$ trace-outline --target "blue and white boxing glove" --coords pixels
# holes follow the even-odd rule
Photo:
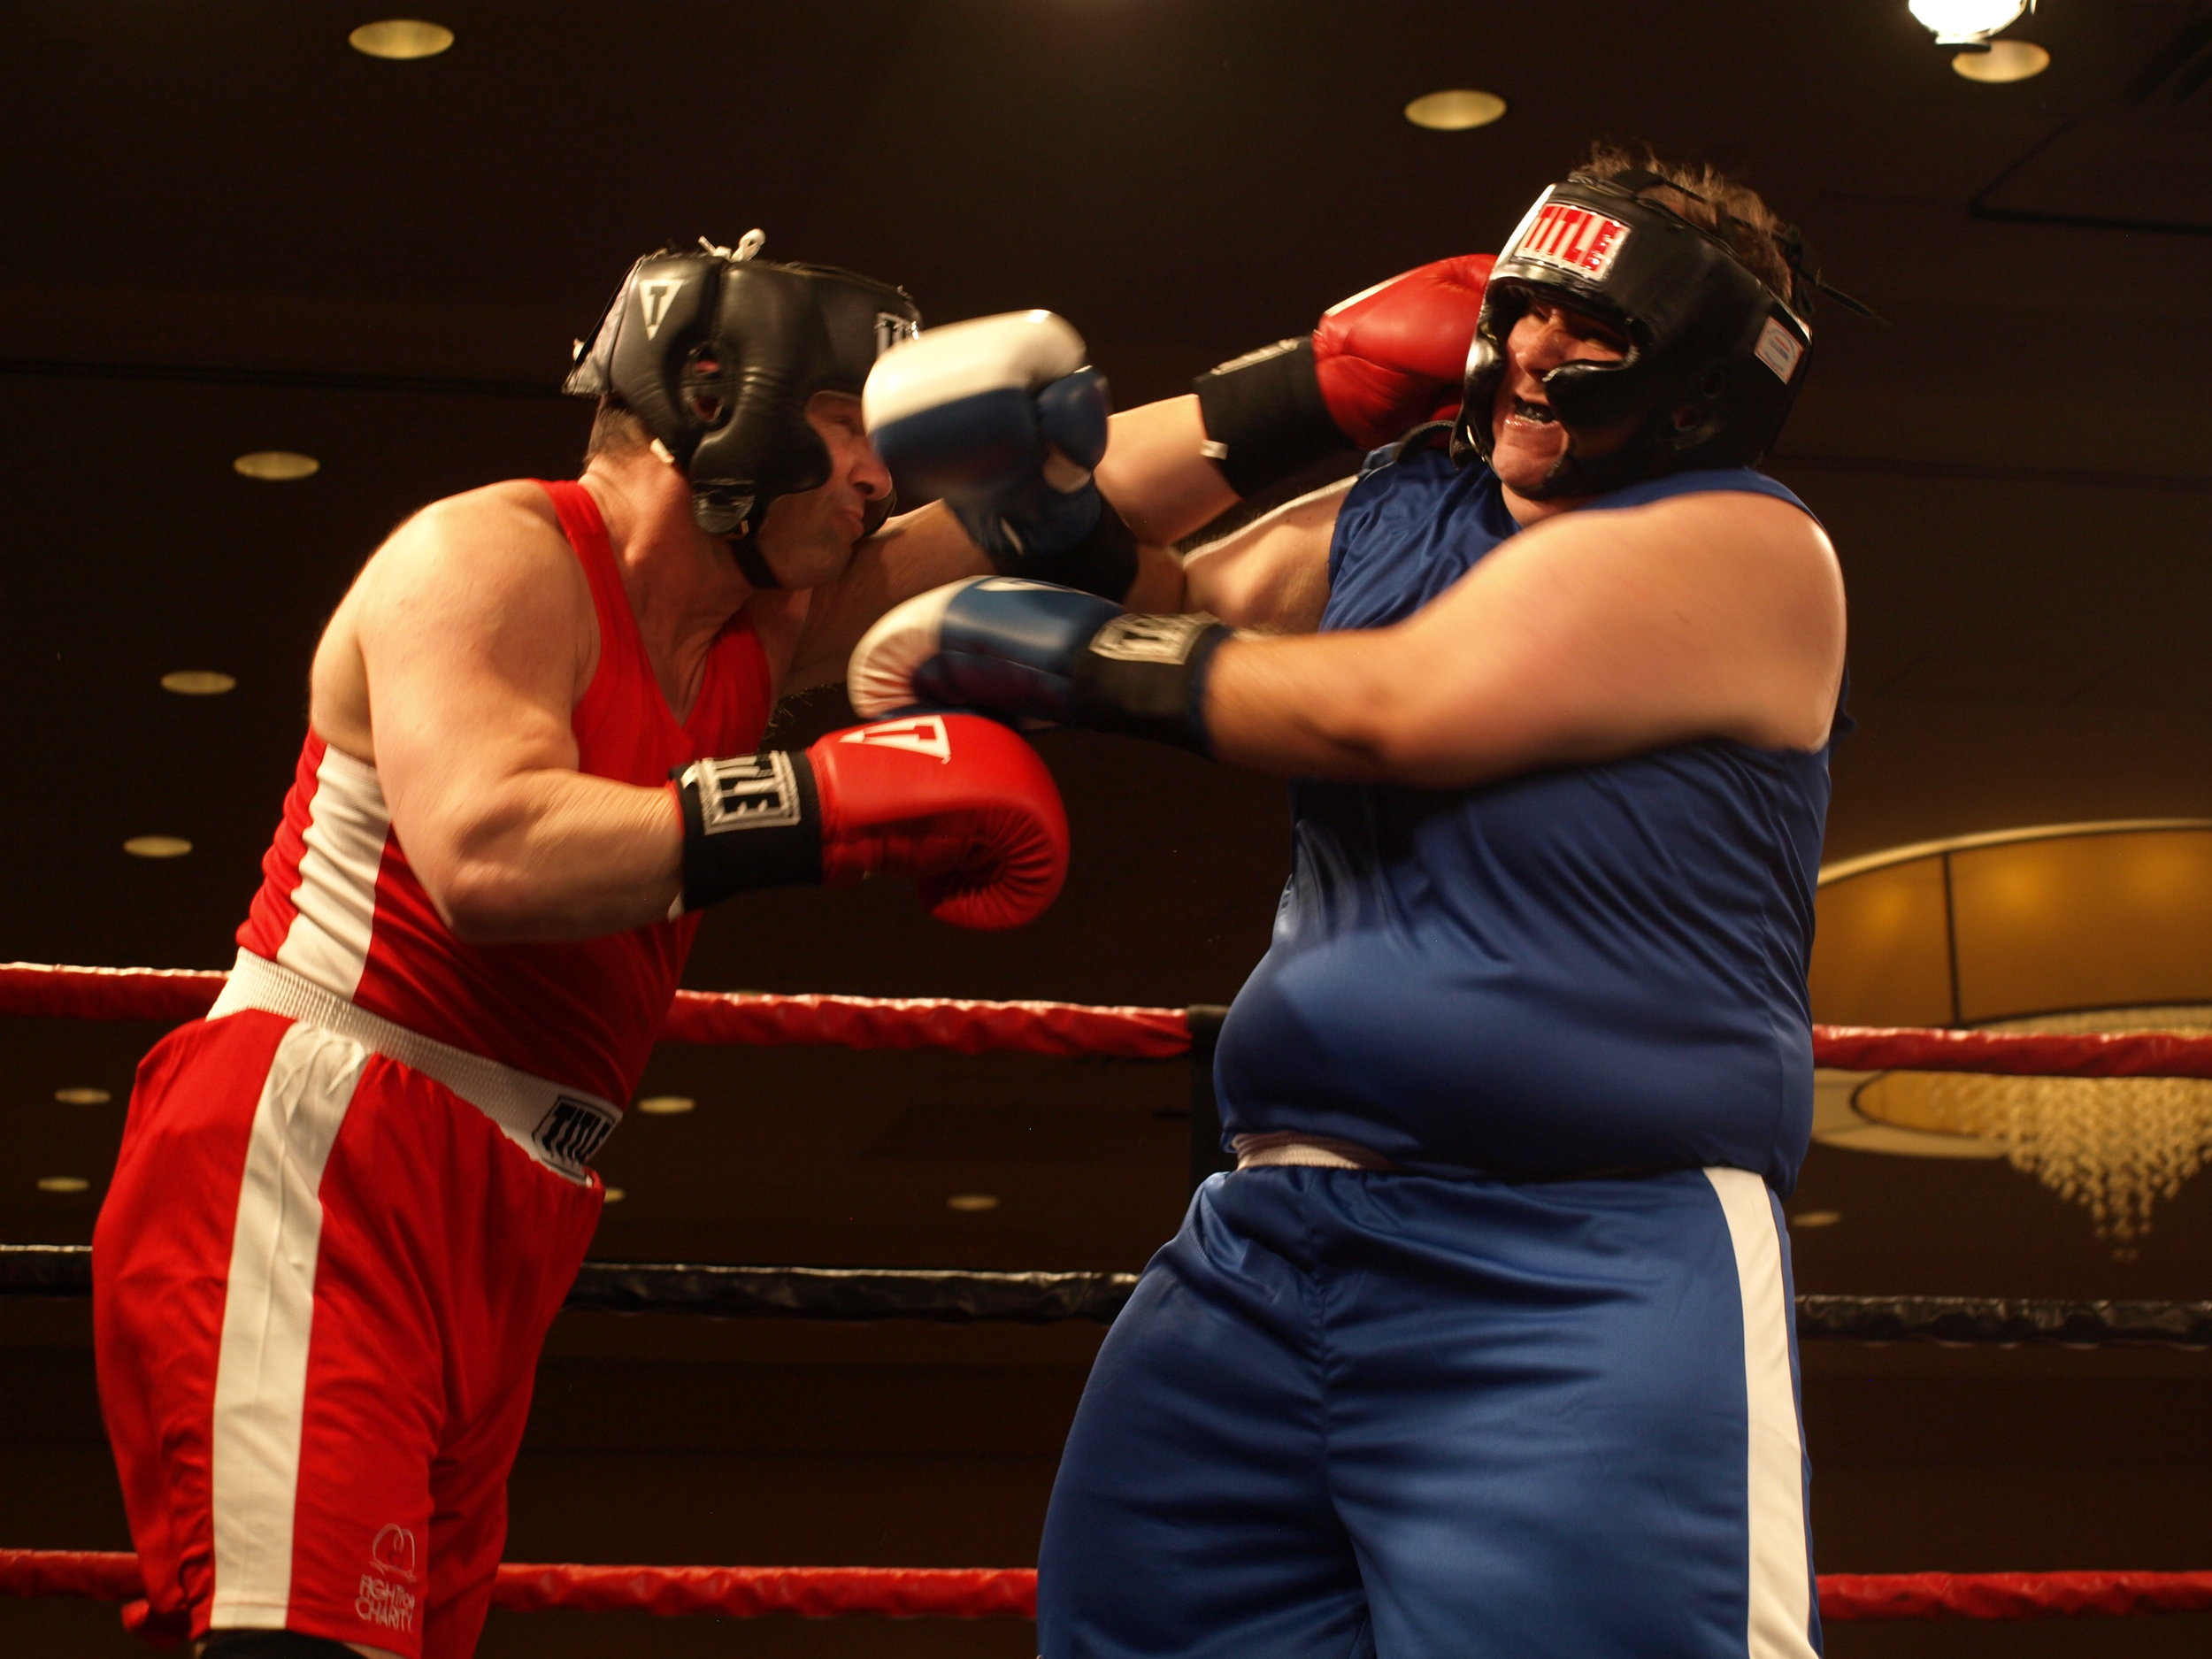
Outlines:
[[[1071,586],[1111,598],[1126,593],[1137,572],[1136,541],[1092,481],[1092,471],[1106,450],[1110,402],[1105,378],[1086,365],[1084,342],[1071,325],[1050,311],[1034,311],[981,318],[931,329],[893,348],[876,362],[864,389],[864,415],[872,440],[903,495],[941,498],[1002,572]]]
[[[1210,754],[1204,712],[1204,684],[1211,657],[1233,631],[1204,614],[1144,615],[1076,589],[1010,577],[982,577],[941,587],[893,607],[862,638],[849,660],[847,692],[865,718],[919,705],[976,709],[1010,718],[1050,722],[1134,734]]]

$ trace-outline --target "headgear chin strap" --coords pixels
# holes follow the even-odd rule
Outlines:
[[[1624,358],[1562,364],[1541,376],[1546,399],[1569,437],[1565,452],[1538,488],[1520,492],[1535,498],[1594,495],[1677,470],[1752,465],[1771,446],[1794,399],[1810,349],[1809,300],[1819,279],[1807,271],[1801,240],[1790,231],[1781,238],[1794,276],[1789,303],[1776,296],[1717,237],[1645,193],[1658,188],[1688,191],[1640,169],[1606,179],[1579,173],[1545,191],[1515,230],[1492,273],[1465,371],[1463,403],[1452,435],[1452,457],[1461,465],[1493,458],[1495,396],[1507,374],[1506,342],[1515,324],[1540,297],[1617,328],[1629,343]],[[1625,441],[1600,456],[1583,450],[1586,434],[1632,423]]]
[[[587,346],[581,343],[563,390],[576,396],[611,396],[634,414],[690,483],[695,520],[706,534],[728,538],[741,571],[757,588],[780,586],[752,538],[774,498],[820,488],[832,475],[829,451],[805,418],[809,398],[824,390],[859,395],[877,356],[919,331],[919,313],[905,290],[835,268],[768,262],[755,257],[764,238],[755,229],[732,250],[701,241],[696,250],[673,245],[636,261]],[[871,504],[870,531],[887,514],[888,502]]]

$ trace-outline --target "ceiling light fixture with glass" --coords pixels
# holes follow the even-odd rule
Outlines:
[[[2156,1032],[2212,1037],[2212,820],[2163,819],[2037,826],[1904,847],[1832,865],[1821,872],[1810,990],[1815,1018],[1827,1024],[2055,1033]],[[2195,1078],[2083,1078],[1917,1071],[1848,1072],[1824,1068],[1816,1074],[1814,1138],[1849,1150],[1941,1157],[2001,1157],[2088,1211],[2094,1233],[2123,1258],[2134,1254],[2151,1228],[2153,1210],[2212,1161],[2212,1081]]]
[[[1992,38],[2032,8],[2033,0],[1909,0],[1909,8],[1913,16],[1934,35],[1936,45],[1986,50]]]

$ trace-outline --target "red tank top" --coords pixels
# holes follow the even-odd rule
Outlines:
[[[698,919],[695,915],[584,941],[495,945],[465,944],[442,924],[391,828],[375,768],[331,748],[311,729],[273,843],[263,861],[265,880],[237,936],[241,946],[417,1033],[620,1104],[630,1100],[674,989]],[[734,618],[710,646],[699,695],[688,720],[678,723],[657,685],[595,503],[579,483],[542,482],[590,585],[601,643],[595,675],[571,716],[582,773],[653,787],[693,758],[755,750],[772,708],[772,681],[764,649],[747,618]]]

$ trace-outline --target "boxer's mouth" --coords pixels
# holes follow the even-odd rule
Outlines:
[[[1548,405],[1517,397],[1513,401],[1511,413],[1514,418],[1541,425],[1556,424],[1557,418],[1555,411]]]

